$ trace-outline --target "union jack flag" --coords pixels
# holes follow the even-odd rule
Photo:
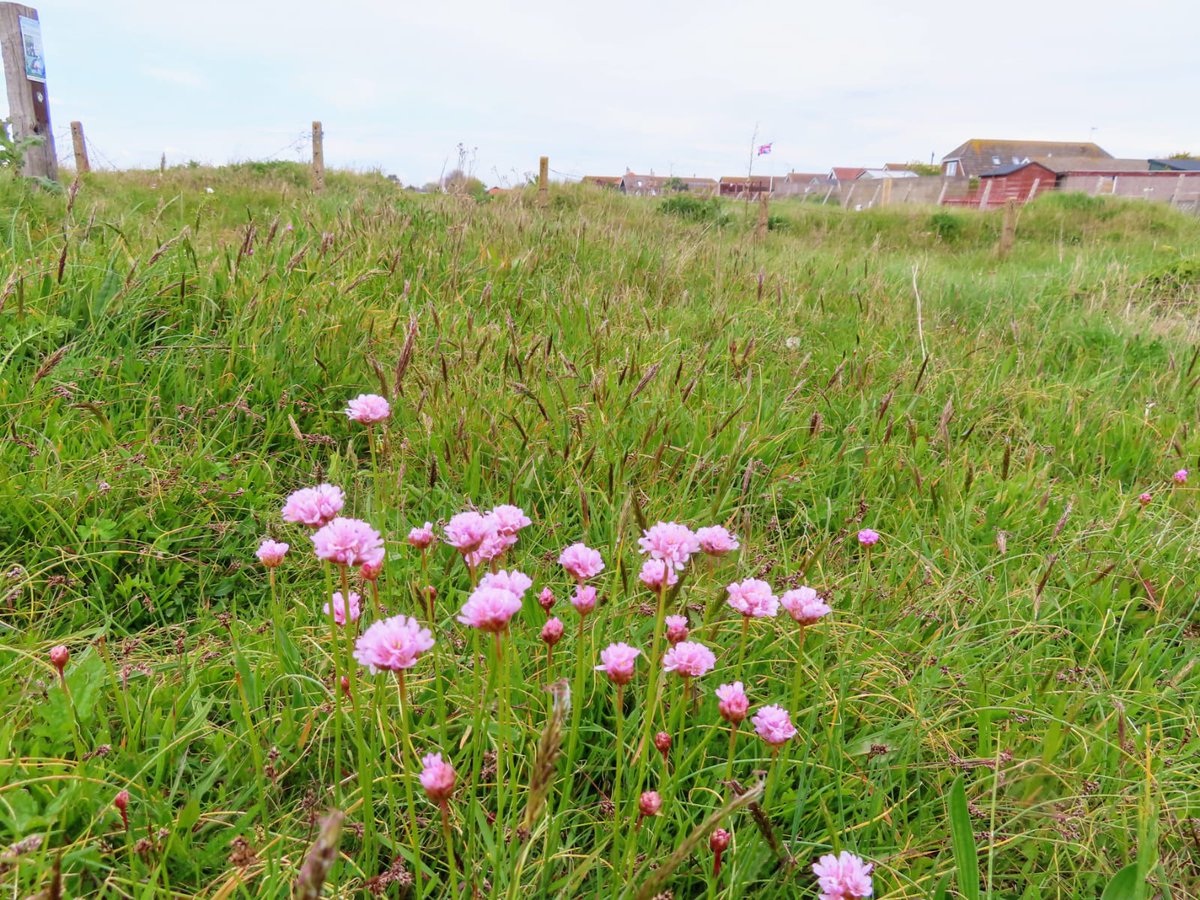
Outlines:
[[[759,146],[757,152],[758,156],[766,155],[770,153],[772,149],[773,143],[768,143]]]

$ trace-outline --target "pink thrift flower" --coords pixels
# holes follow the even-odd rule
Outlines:
[[[541,640],[552,648],[562,637],[564,632],[564,626],[561,620],[556,617],[551,617],[544,623],[540,634]]]
[[[455,788],[456,774],[452,765],[448,762],[444,761],[440,753],[425,754],[422,760],[423,769],[419,775],[420,782],[430,800],[440,804],[444,803],[452,794]]]
[[[355,398],[349,401],[345,413],[350,419],[361,424],[371,424],[381,422],[387,419],[390,414],[390,407],[388,402],[384,397],[373,394],[361,394]]]
[[[70,650],[64,645],[55,645],[49,652],[49,657],[52,664],[61,676],[70,658]]]
[[[501,570],[495,573],[486,573],[480,581],[480,587],[498,588],[508,591],[522,601],[525,594],[532,584],[532,580],[522,572],[516,570],[510,571]]]
[[[1189,469],[1183,468],[1174,473],[1172,477],[1177,484],[1182,484],[1186,483],[1189,475]]]
[[[795,621],[802,625],[810,625],[815,623],[832,611],[828,605],[820,599],[816,591],[810,587],[803,586],[796,589],[785,592],[781,599],[782,605]]]
[[[126,831],[129,832],[128,809],[129,802],[131,798],[128,790],[123,789],[116,794],[113,801],[113,805],[118,811],[122,819],[123,825]]]
[[[595,587],[581,584],[577,586],[576,590],[570,599],[572,605],[581,615],[586,615],[592,611],[596,604],[596,599],[597,593]]]
[[[481,585],[470,596],[462,608],[461,613],[456,619],[461,623],[488,632],[499,633],[506,629],[511,618],[521,607],[521,600],[509,590]]]
[[[738,583],[733,583],[727,586],[729,606],[748,618],[773,617],[778,613],[779,602],[768,583],[760,580],[751,578]]]
[[[379,565],[384,556],[383,540],[378,531],[360,519],[337,517],[313,534],[312,539],[316,554],[320,559],[344,566]]]
[[[711,526],[698,529],[695,534],[701,551],[712,556],[722,556],[730,552],[738,550],[740,545],[736,537],[729,533],[727,529],[722,526]]]
[[[497,532],[503,535],[510,536],[515,536],[519,530],[531,525],[531,521],[521,508],[511,505],[500,505],[491,510],[488,516]]]
[[[866,546],[870,546],[879,542],[881,536],[877,531],[867,528],[859,531],[857,537],[860,544]]]
[[[678,582],[678,578],[674,571],[666,562],[656,559],[647,559],[643,565],[639,574],[639,580],[649,588],[655,591],[659,591],[666,587],[672,586]]]
[[[384,558],[381,555],[378,560],[364,563],[360,568],[360,575],[365,581],[372,582],[377,580],[383,569]]]
[[[837,857],[831,854],[824,855],[812,867],[812,871],[817,877],[821,891],[820,900],[859,900],[873,896],[873,885],[871,875],[873,864],[868,864],[858,857],[846,851],[842,851]]]
[[[332,596],[333,614],[334,623],[343,627],[347,621],[346,603],[341,592],[334,592]],[[349,592],[349,620],[356,623],[361,615],[361,599],[359,594],[355,592]],[[326,603],[322,609],[326,616],[330,616],[330,604]]]
[[[666,626],[666,636],[669,643],[674,645],[686,640],[689,634],[688,620],[686,616],[680,615],[672,615],[665,617],[664,621]]]
[[[1153,498],[1151,493],[1147,492],[1143,492],[1143,493],[1139,495],[1138,499],[1141,505],[1145,506],[1151,503]]]
[[[558,561],[568,573],[578,581],[582,582],[597,575],[606,567],[599,552],[586,546],[582,543],[576,543],[563,550]]]
[[[289,544],[264,538],[255,554],[265,568],[274,568],[280,565],[289,549]]]
[[[720,685],[715,692],[718,699],[718,709],[721,717],[732,724],[737,724],[744,720],[748,712],[749,705],[742,681],[736,681],[731,684]]]
[[[672,743],[672,737],[668,732],[660,731],[655,734],[653,741],[655,747],[662,755],[665,763],[667,759]]]
[[[694,678],[703,676],[715,666],[716,659],[712,651],[704,645],[697,642],[688,642],[684,641],[675,645],[666,652],[663,658],[663,670],[671,672],[675,672],[684,677]]]
[[[399,615],[372,623],[356,641],[353,657],[362,665],[368,667],[372,674],[382,671],[398,672],[413,666],[422,654],[433,647],[434,641],[431,632],[420,624],[417,619]]]
[[[481,514],[475,511],[469,510],[454,515],[444,528],[444,541],[464,555],[477,550],[483,542],[494,530],[491,523]]]
[[[662,802],[659,792],[653,791],[647,791],[642,793],[639,799],[639,811],[641,816],[645,817],[657,815],[661,808]]]
[[[793,737],[796,733],[796,729],[792,723],[788,711],[777,705],[770,705],[760,708],[752,718],[757,734],[767,743],[775,748],[781,746]]]
[[[643,553],[647,553],[653,559],[661,560],[677,571],[682,570],[692,555],[700,550],[700,546],[696,535],[685,526],[674,522],[667,523],[659,522],[644,532],[638,543]]]
[[[604,671],[613,683],[619,685],[628,684],[633,678],[636,660],[642,651],[622,642],[611,644],[600,652],[601,664],[595,667],[595,671]]]
[[[552,590],[548,587],[544,587],[538,596],[538,600],[539,604],[548,615],[555,602],[555,598]]]
[[[425,522],[423,526],[411,529],[407,538],[409,544],[415,548],[421,550],[426,550],[432,545],[435,539],[434,533],[430,522]]]
[[[286,500],[281,512],[284,521],[302,524],[314,528],[319,528],[335,518],[344,506],[344,493],[340,488],[327,484],[321,484],[314,488],[305,488],[292,493]]]

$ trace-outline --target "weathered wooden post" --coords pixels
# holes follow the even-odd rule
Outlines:
[[[547,156],[541,156],[539,160],[538,191],[539,202],[544,204],[548,198],[548,187],[549,161]]]
[[[9,2],[0,2],[0,54],[3,58],[4,75],[7,87],[8,103],[14,138],[18,140],[34,137],[42,138],[42,143],[26,150],[23,171],[26,176],[57,179],[57,160],[50,120],[44,55],[37,11],[31,7]]]
[[[760,194],[758,216],[756,231],[756,238],[761,239],[765,238],[769,229],[769,194],[765,191]]]
[[[997,255],[1001,258],[1005,258],[1011,251],[1014,245],[1017,220],[1018,199],[1010,198],[1005,204],[1003,216],[1002,229],[997,247]]]
[[[90,172],[90,162],[88,156],[82,123],[78,121],[72,121],[70,127],[77,175]]]
[[[890,205],[893,185],[892,184],[893,179],[884,177],[881,187],[881,194],[879,204],[881,206],[886,206]]]
[[[325,172],[323,150],[323,131],[321,121],[314,120],[312,124],[312,153],[313,191],[319,193],[323,191],[325,184]]]

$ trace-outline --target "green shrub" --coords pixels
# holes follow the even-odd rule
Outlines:
[[[686,195],[678,195],[665,199],[660,205],[660,211],[665,214],[675,216],[688,221],[710,223],[718,225],[725,225],[729,219],[728,214],[724,212],[718,199],[714,198],[703,199]]]
[[[964,227],[964,223],[961,217],[945,211],[940,211],[933,214],[929,220],[929,227],[937,236],[940,241],[951,242],[961,237]]]

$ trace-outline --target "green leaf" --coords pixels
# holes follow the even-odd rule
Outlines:
[[[1111,880],[1106,887],[1100,900],[1133,900],[1139,894],[1138,867],[1137,863],[1132,863],[1119,871]]]
[[[959,892],[967,900],[980,900],[980,883],[977,850],[971,824],[962,776],[958,776],[951,789],[949,797],[949,811],[952,845],[958,877]]]

